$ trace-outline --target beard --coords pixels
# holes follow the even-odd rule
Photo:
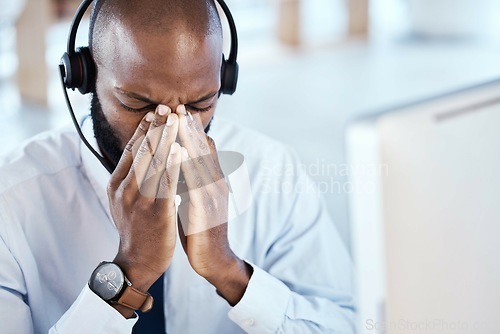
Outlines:
[[[112,162],[113,166],[117,165],[123,152],[121,148],[120,141],[114,130],[106,118],[103,112],[97,93],[95,91],[92,95],[90,111],[93,122],[93,131],[98,145],[105,158],[106,158]]]
[[[115,168],[122,156],[123,150],[121,147],[120,141],[114,130],[106,118],[102,109],[99,98],[95,90],[92,94],[90,109],[90,113],[93,121],[93,129],[95,138],[100,149],[106,159],[111,161]],[[208,135],[213,118],[213,116],[203,131]]]

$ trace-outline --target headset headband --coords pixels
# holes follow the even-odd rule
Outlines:
[[[79,6],[72,21],[67,45],[67,53],[71,55],[75,53],[75,44],[78,28],[85,13],[93,0],[84,0]],[[236,63],[237,56],[238,46],[237,32],[233,17],[226,3],[222,0],[216,0],[222,9],[227,19],[230,30],[231,43],[229,56],[227,60],[232,63]]]
[[[84,0],[78,8],[72,21],[68,37],[67,48],[67,52],[62,56],[61,63],[64,67],[64,78],[65,87],[69,89],[77,89],[83,94],[89,93],[92,89],[95,81],[96,70],[94,61],[93,61],[90,49],[87,47],[81,47],[75,50],[75,44],[78,28],[85,13],[93,0]],[[231,41],[229,58],[226,60],[222,54],[221,83],[220,94],[233,94],[236,90],[238,75],[238,65],[236,60],[237,56],[238,43],[236,27],[231,13],[226,3],[222,0],[216,0],[222,9],[227,19],[230,30],[230,37]]]

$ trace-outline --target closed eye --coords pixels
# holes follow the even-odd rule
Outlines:
[[[209,111],[212,107],[212,105],[209,106],[204,108],[198,108],[190,105],[186,105],[186,108],[196,112],[205,112]]]
[[[125,110],[135,113],[144,113],[150,111],[152,111],[156,109],[156,105],[148,105],[144,107],[140,108],[132,108],[120,102],[119,101],[120,106]]]
[[[157,106],[155,105],[148,105],[144,107],[140,108],[133,108],[126,105],[120,102],[119,101],[120,106],[125,110],[135,113],[144,113],[155,110]],[[186,105],[186,108],[192,110],[190,111],[199,112],[205,112],[209,111],[212,107],[212,105],[209,106],[204,108],[200,108],[189,105]]]

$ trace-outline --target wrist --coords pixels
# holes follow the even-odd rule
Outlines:
[[[113,261],[115,263],[121,268],[125,275],[132,284],[134,288],[142,292],[147,292],[156,280],[161,276],[151,272],[147,267],[132,263],[130,261],[126,261],[123,257],[118,254]]]
[[[225,298],[232,307],[240,301],[244,294],[248,285],[250,279],[254,269],[247,263],[239,258],[235,258],[231,263],[222,270],[219,271],[219,274],[207,280],[216,288],[218,294]]]

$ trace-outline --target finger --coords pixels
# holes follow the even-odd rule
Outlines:
[[[185,147],[181,147],[181,154],[182,158],[181,169],[183,174],[187,185],[190,201],[201,203],[203,197],[199,192],[206,191],[204,188],[206,184],[205,184],[203,179],[199,173],[192,159],[190,159],[188,152]]]
[[[158,192],[160,181],[164,173],[166,167],[170,149],[177,136],[178,128],[178,117],[174,112],[168,115],[165,127],[163,125],[163,131],[161,132],[158,145],[149,165],[149,167],[142,184],[141,185],[141,193],[145,196],[155,198]]]
[[[215,183],[208,186],[202,181],[193,161],[189,156],[187,151],[183,146],[182,151],[182,160],[181,169],[185,177],[188,188],[189,202],[189,209],[186,213],[182,214],[182,202],[179,212],[183,229],[186,235],[190,235],[196,233],[204,231],[216,226],[227,222],[227,197],[225,205],[220,196],[227,193],[227,189],[224,189],[224,180],[220,180]],[[198,210],[191,210],[196,207]],[[187,209],[187,205],[183,208]]]
[[[192,122],[190,117],[185,115],[185,108],[181,106],[177,108],[177,113],[179,116],[179,136],[182,146],[186,148],[197,170],[205,185],[212,183],[221,178],[219,171],[220,169],[213,159],[207,137],[203,129],[199,115],[194,115]]]
[[[165,125],[168,116],[171,112],[171,110],[168,106],[162,105],[158,105],[155,111],[153,120],[151,122],[146,135],[148,136],[151,143],[153,147],[157,147],[161,137],[161,134]],[[136,146],[136,151],[134,157],[136,153],[139,148],[139,145]]]
[[[215,180],[217,180],[221,178],[224,178],[224,174],[221,166],[217,152],[216,146],[214,141],[211,137],[207,135],[206,138],[210,149],[211,155],[217,169],[214,175],[213,176]]]
[[[135,132],[125,147],[119,162],[112,175],[110,181],[110,186],[118,185],[126,178],[130,171],[134,158],[134,153],[133,155],[134,147],[140,143],[141,143],[149,127],[150,123],[154,117],[153,113],[149,113],[143,117],[137,128]]]
[[[150,126],[141,143],[138,147],[137,152],[134,158],[132,166],[134,170],[136,181],[140,189],[141,189],[144,182],[152,160],[158,146],[163,128],[162,121],[164,124],[165,115],[169,110],[169,108],[165,106],[159,107],[156,110]],[[162,115],[158,114],[161,110]]]
[[[184,105],[180,105],[177,109],[177,113],[179,117],[179,136],[181,141],[181,145],[187,148],[191,155],[200,156],[204,156],[210,154],[210,150],[203,127],[200,116],[198,114],[192,115],[191,114],[187,115],[187,112]]]
[[[146,135],[151,144],[151,147],[156,148],[159,142],[164,125],[168,116],[171,112],[171,110],[168,106],[162,105],[158,105],[155,111],[154,116],[150,124]],[[133,148],[135,149],[134,153],[134,157],[137,155],[140,145],[137,145]]]
[[[177,191],[177,186],[181,165],[182,156],[181,155],[181,146],[175,142],[171,144],[171,145],[164,170],[160,179],[157,196],[156,195],[157,199],[165,199],[171,205],[175,205],[175,198]]]

